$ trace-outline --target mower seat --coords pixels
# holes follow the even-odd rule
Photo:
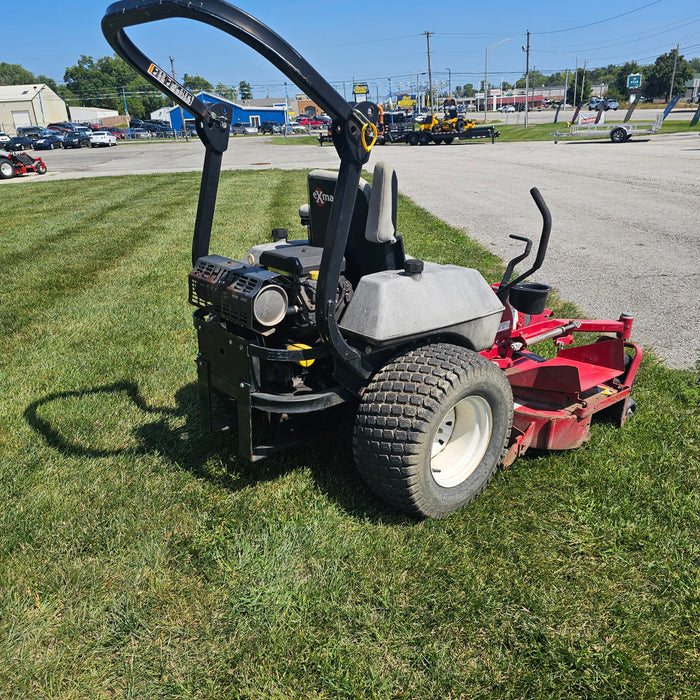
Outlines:
[[[389,166],[378,164],[379,170],[375,169],[375,178],[379,172],[379,180],[373,189],[365,179],[360,179],[345,252],[346,271],[345,276],[354,285],[365,275],[380,271],[403,269],[405,257],[401,237],[395,235],[397,186],[395,173]],[[322,170],[313,170],[308,175],[309,207],[308,213],[309,231],[309,245],[323,247],[327,231],[331,208],[338,176],[337,172]]]
[[[365,239],[373,243],[395,243],[397,199],[397,178],[394,168],[385,162],[378,162],[375,166],[373,178],[373,186],[370,197],[369,208],[365,230]]]

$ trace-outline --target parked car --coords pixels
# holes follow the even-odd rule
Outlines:
[[[64,148],[82,148],[83,146],[90,147],[90,142],[89,135],[85,132],[77,130],[72,132],[67,133],[64,138],[63,145]]]
[[[49,134],[43,138],[39,139],[34,142],[34,148],[37,150],[46,150],[62,148],[63,146],[63,137],[53,134]]]
[[[56,123],[51,123],[47,125],[47,130],[56,130],[60,131],[64,133],[74,130],[74,126],[68,122],[54,122]]]
[[[592,98],[590,101],[588,106],[590,111],[598,111],[602,104],[605,111],[610,109],[617,110],[619,107],[617,100],[610,98],[602,99],[604,98]]]
[[[265,134],[283,133],[283,126],[281,123],[273,121],[264,121],[260,124],[259,131],[260,133]]]
[[[327,123],[319,117],[309,117],[301,116],[303,117],[298,117],[296,121],[300,124],[306,127],[313,128],[317,128],[327,126]]]
[[[161,138],[172,138],[176,135],[175,130],[170,127],[162,126],[164,125],[150,123],[143,126],[154,135]]]
[[[115,128],[111,129],[106,129],[117,139],[125,139],[125,136],[123,132]]]
[[[39,126],[26,126],[24,127],[17,127],[17,136],[22,136],[27,137],[33,140],[36,140],[45,136],[49,133],[46,128]]]
[[[150,139],[152,135],[150,132],[143,128],[130,128],[130,137],[133,139]]]
[[[91,147],[104,146],[108,147],[117,145],[117,139],[113,134],[106,130],[100,130],[98,131],[94,131],[88,135],[89,141]]]
[[[294,133],[307,133],[309,128],[297,122],[290,122],[287,126],[287,133],[293,134]]]
[[[506,104],[501,107],[500,110],[503,113],[511,112],[515,112],[516,110],[515,106],[512,104]]]
[[[23,151],[31,149],[34,147],[34,141],[26,136],[16,136],[11,138],[3,145],[3,149],[9,152],[18,151]]]
[[[255,134],[259,133],[257,127],[254,127],[249,124],[238,122],[231,124],[231,131],[234,135],[251,134]]]
[[[10,139],[10,138],[4,131],[0,131],[0,145],[7,143]]]
[[[475,111],[478,109],[477,108],[476,104],[472,103],[470,103],[466,105],[466,111]]]

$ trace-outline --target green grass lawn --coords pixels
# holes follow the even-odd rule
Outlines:
[[[500,474],[477,501],[445,520],[417,522],[394,513],[373,498],[355,471],[347,431],[320,434],[317,443],[250,466],[238,458],[231,438],[203,436],[199,431],[195,365],[196,343],[185,293],[199,174],[187,174],[3,184],[0,238],[3,352],[0,367],[0,697],[5,698],[563,698],[700,698],[700,502],[698,487],[698,377],[694,372],[670,370],[648,353],[635,385],[638,415],[622,429],[599,423],[585,447],[569,453],[528,455]],[[305,178],[300,172],[223,172],[211,250],[235,258],[279,225],[302,237],[296,210],[305,197]],[[502,273],[502,263],[458,232],[402,198],[398,216],[409,252],[432,260],[478,266],[491,282]]]

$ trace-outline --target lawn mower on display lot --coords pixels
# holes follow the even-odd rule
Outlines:
[[[197,132],[206,149],[194,231],[189,289],[199,350],[196,358],[202,427],[209,433],[237,428],[240,454],[254,461],[303,439],[302,423],[318,426],[319,415],[341,405],[355,410],[352,445],[357,468],[371,489],[390,505],[416,516],[442,517],[471,501],[485,488],[500,465],[508,465],[530,448],[559,450],[579,447],[588,437],[592,415],[604,413],[622,425],[635,408],[629,393],[643,354],[630,340],[633,319],[625,313],[616,320],[557,319],[545,308],[549,286],[524,280],[543,264],[550,234],[551,216],[537,188],[530,191],[544,221],[533,266],[513,278],[515,266],[529,256],[533,242],[524,236],[511,236],[524,243],[524,253],[511,260],[500,283],[491,285],[474,269],[423,261],[406,254],[397,223],[397,177],[391,165],[376,163],[371,187],[360,175],[374,145],[379,108],[371,102],[347,103],[289,44],[258,20],[222,0],[124,0],[110,5],[102,22],[103,33],[114,50],[148,80],[195,117]],[[307,174],[309,199],[298,211],[308,237],[292,241],[286,229],[272,229],[272,240],[252,247],[239,261],[208,252],[222,158],[229,141],[232,108],[227,103],[205,104],[147,58],[130,40],[123,28],[173,17],[188,18],[219,28],[262,54],[332,117],[332,139],[341,161],[338,172],[314,170]],[[548,360],[531,352],[531,346],[552,339],[557,353]],[[574,345],[574,333],[600,334],[592,343]],[[263,443],[258,437],[268,432],[275,438]]]
[[[0,179],[10,179],[18,175],[24,175],[34,173],[41,175],[47,173],[47,167],[41,158],[34,158],[25,152],[11,152],[0,150]]]

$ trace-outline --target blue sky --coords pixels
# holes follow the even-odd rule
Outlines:
[[[431,60],[434,82],[478,85],[483,76],[487,47],[489,82],[514,81],[524,73],[526,30],[531,32],[530,66],[546,73],[584,65],[599,67],[633,60],[646,65],[678,44],[685,58],[700,57],[700,4],[695,0],[640,0],[553,2],[440,3],[411,0],[357,3],[292,0],[261,0],[237,5],[255,16],[281,35],[341,92],[349,90],[353,80],[370,82],[371,92],[386,93],[389,77],[395,93],[415,82],[417,74],[427,71],[426,32],[430,32]],[[109,2],[74,0],[34,0],[30,4],[4,0],[2,14],[4,27],[26,27],[20,40],[3,42],[2,60],[61,81],[66,68],[76,63],[82,54],[96,58],[113,54],[100,31],[100,21]],[[174,19],[128,29],[129,36],[155,62],[168,70],[173,57],[177,74],[198,74],[215,84],[237,85],[242,79],[252,84],[256,97],[283,95],[283,75],[249,48],[219,31],[197,22]],[[429,5],[445,9],[429,11]]]

